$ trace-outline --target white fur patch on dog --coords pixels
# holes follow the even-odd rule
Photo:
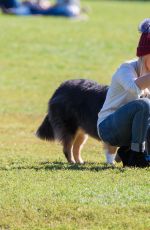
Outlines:
[[[110,164],[114,164],[116,154],[111,154],[107,152],[106,153],[106,163]]]

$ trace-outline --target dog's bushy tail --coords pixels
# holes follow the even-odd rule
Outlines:
[[[54,134],[53,129],[49,120],[48,115],[49,114],[47,114],[44,119],[42,123],[38,129],[36,133],[36,136],[40,138],[40,139],[47,140],[51,141],[54,140]]]

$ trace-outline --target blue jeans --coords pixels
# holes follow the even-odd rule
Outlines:
[[[98,128],[98,132],[102,140],[112,145],[113,146],[130,146],[131,144],[131,149],[138,152],[144,152],[145,150],[145,144],[147,141],[147,132],[150,125],[150,99],[145,98],[143,99],[138,99],[128,103],[117,110],[117,111],[110,115],[103,121],[99,124]]]
[[[73,17],[77,16],[69,6],[61,6],[55,5],[57,6],[53,5],[55,6],[50,7],[47,9],[41,9],[33,8],[35,7],[30,8],[32,16],[33,15],[39,15],[50,16],[48,15],[54,16],[58,16]]]

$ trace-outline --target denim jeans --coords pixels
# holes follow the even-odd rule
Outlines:
[[[37,9],[36,7],[32,7],[30,8],[32,16],[33,15],[38,15],[36,14],[48,16],[50,15],[53,16],[58,16],[73,17],[77,16],[75,12],[74,14],[74,11],[68,6],[56,6],[58,5],[50,7],[47,9]]]
[[[131,149],[138,152],[143,152],[145,149],[145,144],[147,141],[147,132],[150,125],[150,99],[144,98],[140,99],[138,99],[128,103],[117,110],[117,111],[110,115],[103,121],[99,124],[98,128],[98,132],[102,140],[112,145],[113,146],[130,146],[131,144]]]

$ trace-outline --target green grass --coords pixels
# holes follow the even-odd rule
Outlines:
[[[101,144],[90,138],[83,151],[83,158],[87,162],[84,166],[67,164],[63,155],[61,147],[58,143],[49,143],[41,141],[35,138],[34,134],[47,109],[47,101],[59,84],[65,80],[79,77],[93,79],[101,83],[109,84],[113,73],[121,62],[134,57],[139,35],[137,31],[137,25],[144,18],[149,16],[150,3],[139,2],[99,1],[84,1],[83,5],[89,6],[91,10],[88,21],[76,21],[59,18],[27,17],[15,17],[0,15],[0,118],[1,122],[0,131],[0,229],[30,229],[34,230],[41,229],[123,229],[141,229],[146,230],[150,229],[150,169],[123,169],[120,164],[114,170],[104,164],[104,156]]]

